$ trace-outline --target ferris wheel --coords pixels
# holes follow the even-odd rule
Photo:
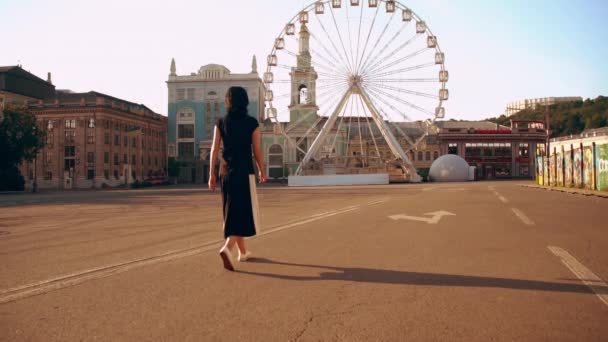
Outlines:
[[[329,157],[357,155],[371,156],[379,160],[400,160],[405,166],[414,169],[406,150],[416,147],[421,138],[412,136],[402,129],[401,122],[421,122],[427,129],[433,126],[434,121],[445,117],[443,103],[449,96],[446,86],[449,75],[444,66],[445,57],[439,46],[437,38],[423,21],[409,8],[397,1],[383,0],[328,0],[314,2],[304,8],[289,21],[275,40],[271,52],[267,58],[267,68],[263,78],[266,85],[266,116],[276,123],[277,131],[286,137],[287,143],[295,149],[299,166],[295,174],[301,174],[306,164],[322,156]],[[352,152],[351,142],[356,142],[361,152]],[[381,153],[381,146],[385,146],[388,153]],[[402,148],[404,139],[409,147]],[[363,151],[363,145],[373,146]]]

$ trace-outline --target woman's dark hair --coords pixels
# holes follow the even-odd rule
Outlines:
[[[249,101],[247,93],[245,89],[241,87],[234,86],[229,88],[226,94],[226,100],[228,108],[228,115],[234,115],[238,116],[243,115],[247,115],[247,108]]]

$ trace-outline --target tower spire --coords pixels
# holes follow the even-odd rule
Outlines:
[[[251,73],[257,74],[257,62],[256,57],[257,56],[253,55],[252,62],[252,69]]]
[[[170,76],[176,76],[176,67],[175,60],[176,59],[172,58],[170,70]]]

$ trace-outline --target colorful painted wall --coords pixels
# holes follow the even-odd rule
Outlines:
[[[550,149],[552,154],[548,157],[538,154],[536,162],[536,180],[539,185],[577,188],[589,190],[608,191],[608,129],[605,134],[582,135],[578,137],[570,139],[557,139],[551,142]]]

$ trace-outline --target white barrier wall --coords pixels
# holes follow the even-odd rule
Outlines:
[[[364,174],[342,175],[330,175],[308,176],[288,176],[288,186],[298,187],[315,186],[333,186],[364,185],[378,185],[389,184],[389,175],[384,173],[380,174]]]

